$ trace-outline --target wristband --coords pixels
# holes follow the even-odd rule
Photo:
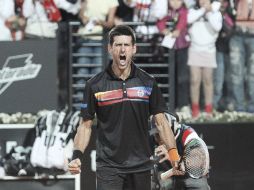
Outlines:
[[[83,155],[82,151],[78,150],[75,150],[73,151],[72,160],[79,158],[77,159],[80,159],[81,162]]]
[[[180,159],[180,157],[176,148],[173,148],[168,151],[169,159],[171,161],[179,161]]]

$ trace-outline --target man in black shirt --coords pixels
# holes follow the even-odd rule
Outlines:
[[[179,158],[173,133],[163,113],[167,110],[165,102],[154,78],[142,70],[136,67],[132,60],[133,56],[136,52],[136,41],[135,34],[131,28],[125,25],[118,25],[109,32],[109,41],[108,50],[112,57],[113,61],[104,71],[98,74],[87,82],[84,92],[84,97],[81,109],[81,115],[82,119],[78,128],[74,141],[74,146],[73,159],[69,164],[69,170],[72,174],[79,173],[81,164],[80,159],[88,144],[91,136],[92,124],[95,114],[98,120],[96,149],[97,153],[97,169],[96,173],[97,177],[97,190],[151,190],[150,173],[153,164],[150,159],[152,153],[149,144],[149,132],[148,119],[150,115],[154,115],[155,120],[159,133],[160,137],[165,144],[169,153],[170,161],[177,170]]]

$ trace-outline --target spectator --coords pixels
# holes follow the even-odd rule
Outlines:
[[[134,8],[133,20],[135,24],[135,30],[137,34],[137,43],[150,43],[150,48],[143,47],[139,47],[138,52],[140,54],[144,53],[148,53],[152,56],[148,57],[136,56],[134,60],[138,63],[157,63],[164,62],[164,55],[163,47],[159,46],[162,38],[156,25],[156,20],[161,19],[167,15],[168,8],[168,0],[125,0],[127,5]],[[155,73],[154,69],[151,69],[151,72]],[[146,69],[147,72],[150,72],[150,70]]]
[[[239,0],[236,4],[237,11],[236,20],[236,26],[233,35],[230,40],[230,59],[231,79],[233,84],[232,86],[233,96],[235,103],[235,111],[247,111],[254,114],[254,0]],[[246,80],[246,88],[245,85],[245,78]],[[246,90],[246,95],[244,94]],[[247,99],[244,98],[247,97]]]
[[[187,34],[187,10],[183,1],[184,0],[169,0],[169,11],[167,16],[162,19],[158,21],[157,25],[160,32],[164,35],[169,35],[176,39],[174,46],[176,58],[175,56],[176,81],[175,83],[176,91],[176,105],[175,103],[176,108],[181,108],[181,107],[189,105],[189,67],[187,66],[188,52],[189,41],[187,39],[188,35]],[[165,22],[172,22],[174,26],[167,27]]]
[[[88,0],[82,3],[81,10],[79,14],[81,21],[84,26],[79,29],[78,33],[83,36],[79,43],[81,46],[78,50],[78,53],[91,53],[102,54],[102,46],[82,46],[82,42],[83,43],[101,43],[102,37],[103,28],[110,29],[114,24],[115,15],[118,5],[118,0]],[[85,68],[81,68],[77,71],[79,75],[80,74],[94,74],[99,73],[102,69],[101,70],[102,62],[102,58],[99,56],[93,57],[95,56],[83,56],[77,59],[78,64],[89,64],[93,66]],[[79,82],[83,82],[83,80]]]
[[[191,93],[192,115],[194,118],[198,116],[200,112],[199,100],[200,98],[200,89],[201,81],[203,82],[205,102],[205,113],[211,114],[213,109],[212,105],[213,97],[213,68],[217,68],[216,59],[216,50],[215,43],[219,33],[222,27],[222,16],[220,12],[219,13],[220,3],[216,2],[211,3],[210,0],[198,0],[197,4],[197,8],[190,8],[188,15],[188,23],[191,24],[189,31],[191,42],[189,50],[188,59],[188,64],[190,67],[191,88],[190,89]]]
[[[14,2],[9,0],[1,0],[0,3],[0,29],[1,33],[0,38],[1,41],[10,41],[12,40],[11,33],[10,29],[5,25],[5,23],[7,20],[9,18],[14,15]]]
[[[67,12],[73,14],[77,14],[80,8],[80,0],[77,0],[75,4],[72,3],[67,0],[50,0],[46,1],[34,0],[24,0],[24,15],[27,19],[27,25],[25,31],[26,36],[29,37],[38,37],[55,38],[56,36],[56,32],[58,28],[58,22],[61,21],[62,17],[59,8],[63,9]]]
[[[28,0],[24,0],[24,15],[27,19],[27,25],[25,31],[25,33],[26,37],[31,38],[37,37],[55,38],[56,36],[56,31],[58,28],[57,22],[53,22],[49,20],[47,13],[41,1]],[[54,16],[54,18],[60,20],[62,16],[58,14],[57,16]],[[54,6],[53,6],[55,10],[56,10],[60,11]]]
[[[134,8],[128,5],[128,3],[124,0],[118,0],[119,5],[116,12],[115,23],[115,25],[118,25],[123,23],[124,22],[131,22],[133,19]]]
[[[133,19],[134,22],[153,22],[155,23],[158,19],[162,19],[163,17],[167,15],[167,6],[168,8],[167,0],[127,0],[125,1],[127,5],[134,8],[134,12]],[[159,33],[158,28],[154,25],[149,24],[147,25],[141,25],[139,24],[136,29],[136,30],[138,37],[141,36],[145,35],[149,37],[154,34]]]
[[[23,1],[7,0],[0,0],[0,29],[1,33],[0,37],[0,41],[14,41],[23,39],[23,33],[26,22],[22,14],[22,5]]]
[[[229,78],[230,73],[229,68],[229,41],[232,34],[232,32],[234,24],[234,15],[232,11],[233,9],[230,7],[229,0],[221,0],[222,6],[221,5],[221,10],[223,17],[223,24],[222,29],[219,34],[219,36],[216,42],[216,48],[217,52],[216,53],[217,67],[214,71],[214,90],[213,105],[215,109],[222,111],[226,109],[230,109],[230,107],[229,107],[232,102],[231,93],[232,95],[232,84]],[[225,87],[225,96],[223,96],[223,87]]]

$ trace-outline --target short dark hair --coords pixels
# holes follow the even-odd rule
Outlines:
[[[108,37],[109,37],[109,41],[110,45],[113,45],[115,35],[116,36],[120,36],[122,35],[131,36],[132,40],[132,44],[135,44],[136,42],[136,38],[134,30],[129,26],[125,25],[118,25],[116,26],[110,30]]]

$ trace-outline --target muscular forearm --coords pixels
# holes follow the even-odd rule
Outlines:
[[[91,134],[92,128],[91,130],[92,122],[93,121],[89,120],[87,121],[82,121],[80,122],[80,126],[78,127],[77,132],[74,139],[74,150],[79,150],[83,152],[84,152],[88,145],[90,140]]]
[[[175,138],[173,133],[171,129],[171,122],[168,122],[164,113],[160,113],[160,114],[155,115],[155,123],[159,132],[159,134],[161,142],[162,143],[166,146],[166,148],[168,151],[168,156],[172,166],[177,168],[178,167],[178,163],[180,159],[177,149],[176,144]]]
[[[166,127],[163,131],[165,132],[160,132],[159,134],[163,143],[165,144],[167,149],[170,150],[168,149],[176,148],[176,144],[173,133],[172,132],[170,129],[166,129]]]
[[[157,128],[159,132],[160,140],[161,140],[163,144],[165,144],[167,149],[170,150],[168,149],[176,148],[176,144],[175,139],[173,133],[171,129],[170,122],[168,122],[164,114],[162,113],[155,115],[155,123]]]
[[[73,153],[72,160],[68,165],[68,170],[69,170],[71,174],[79,174],[81,171],[81,162],[83,154],[90,140],[91,134],[92,120],[88,120],[86,121],[82,121],[80,122],[80,126],[78,127],[76,135],[74,139],[74,149]]]

